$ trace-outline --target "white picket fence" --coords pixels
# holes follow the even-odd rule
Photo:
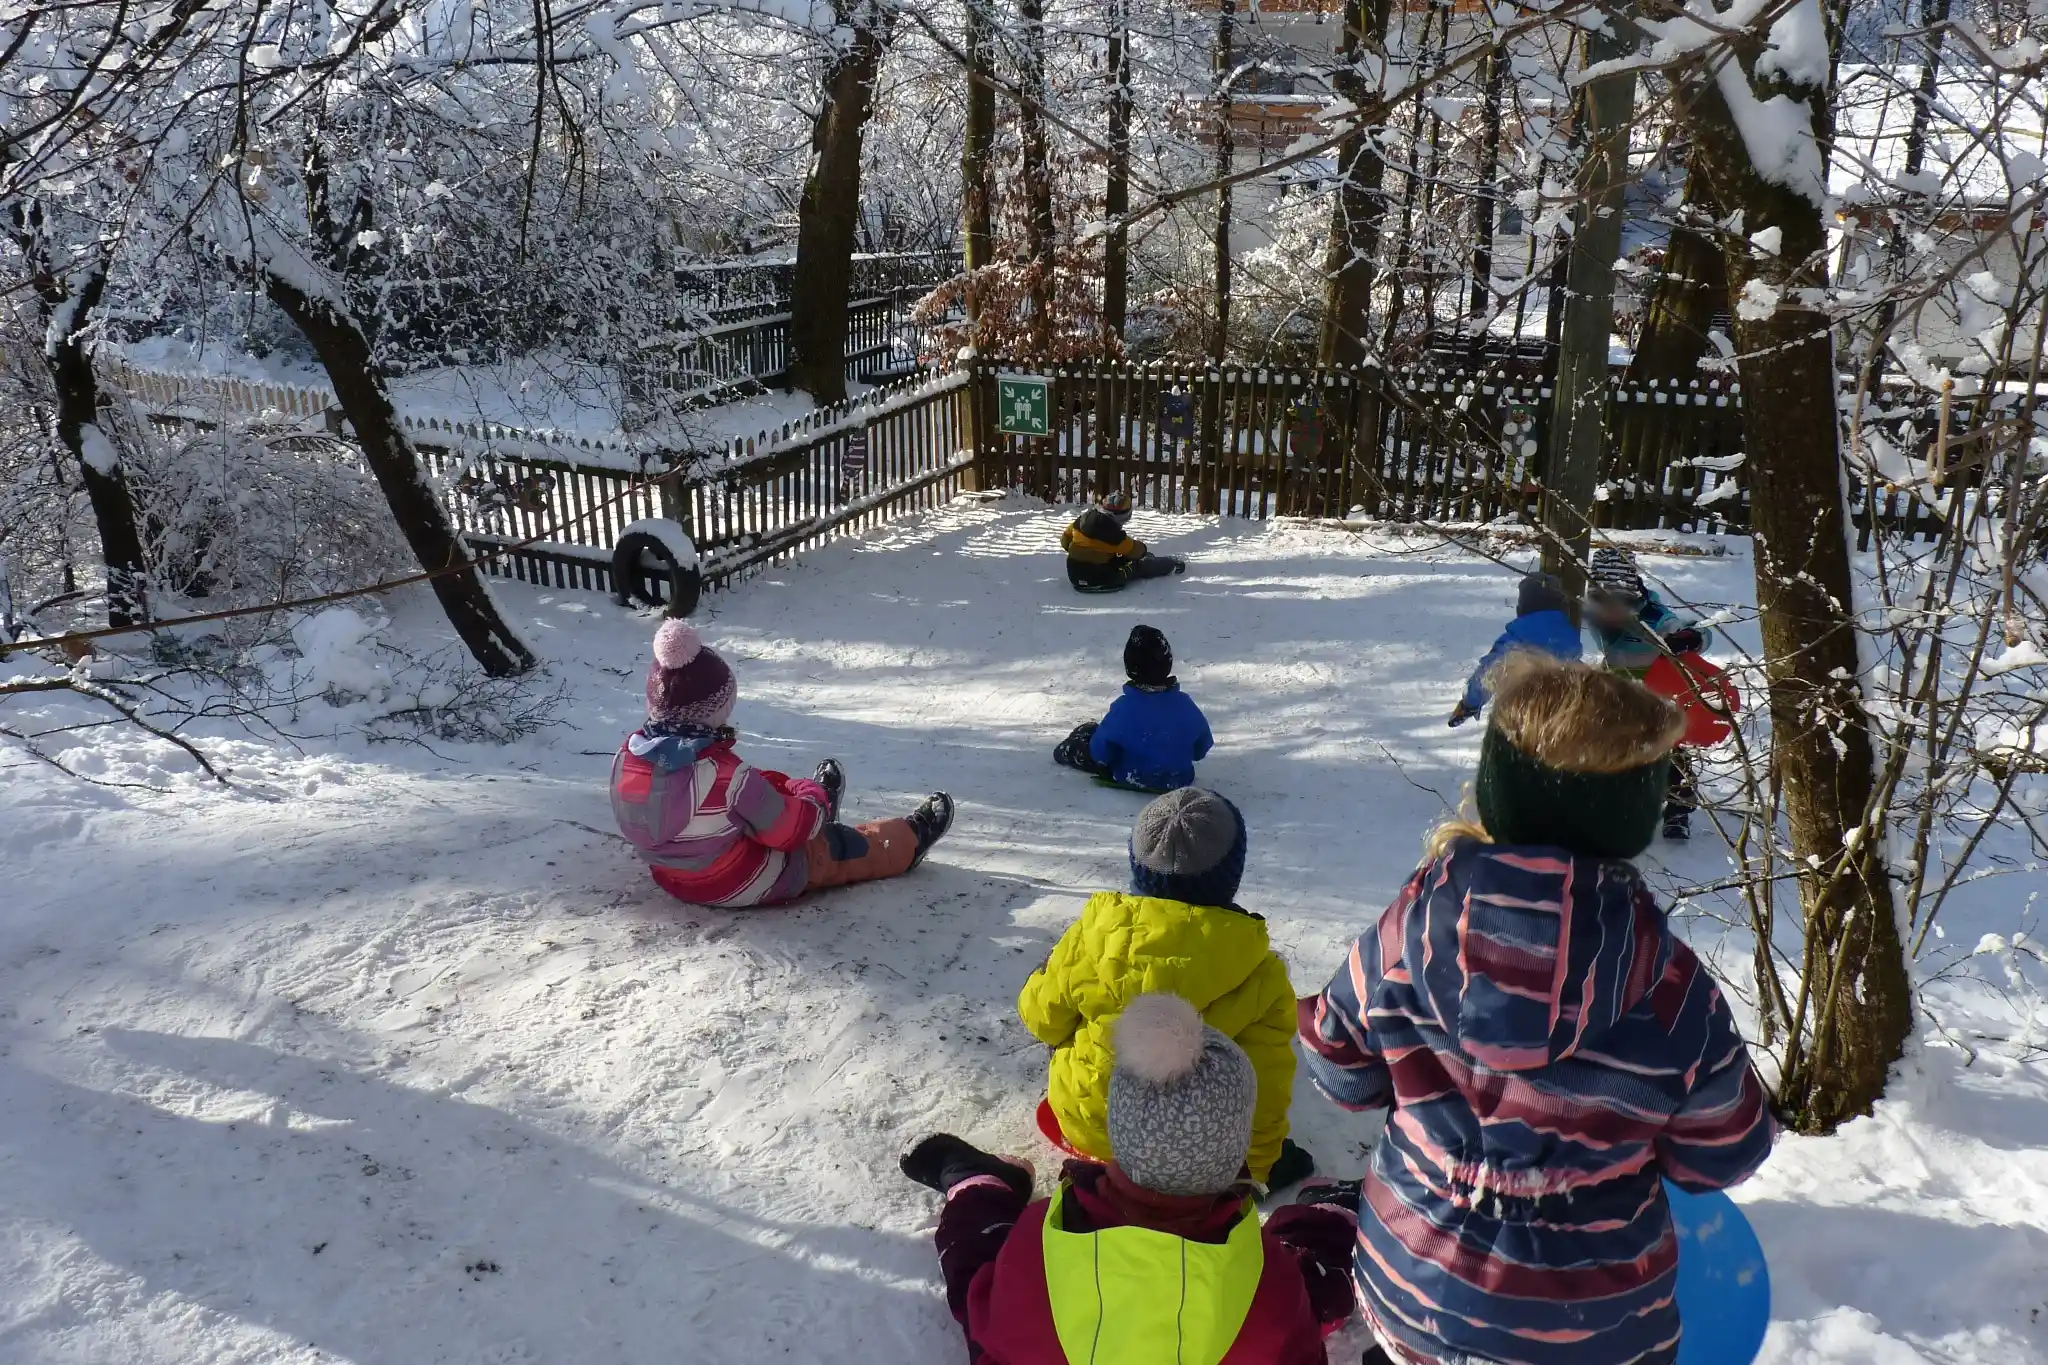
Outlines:
[[[304,386],[271,381],[258,381],[223,375],[197,375],[143,368],[118,355],[103,354],[95,358],[95,372],[102,385],[122,390],[154,414],[209,419],[219,416],[318,418],[337,405],[334,393],[325,385]]]
[[[95,370],[103,386],[125,392],[152,415],[196,421],[218,421],[225,417],[324,421],[339,406],[331,387],[216,375],[201,375],[145,368],[115,354],[98,357]],[[514,426],[484,420],[408,412],[399,397],[399,424],[418,444],[473,454],[630,470],[640,468],[640,451],[622,439]]]

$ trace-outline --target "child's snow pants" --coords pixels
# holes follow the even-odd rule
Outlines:
[[[909,871],[916,857],[916,834],[906,819],[896,818],[852,827],[835,823],[829,825],[805,847],[808,871],[806,892],[899,876]]]

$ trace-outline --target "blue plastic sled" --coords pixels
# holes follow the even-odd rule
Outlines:
[[[1692,1195],[1667,1182],[1666,1189],[1680,1247],[1676,1294],[1684,1327],[1677,1365],[1750,1365],[1762,1347],[1770,1317],[1770,1281],[1763,1251],[1753,1229],[1736,1204],[1724,1194]]]

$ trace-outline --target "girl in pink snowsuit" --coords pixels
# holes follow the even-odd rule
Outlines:
[[[654,641],[655,660],[646,683],[648,722],[626,738],[614,762],[611,786],[613,808],[621,833],[650,865],[655,883],[681,900],[723,908],[784,904],[811,890],[897,876],[914,868],[951,825],[951,797],[935,792],[911,816],[851,827],[836,822],[845,777],[837,762],[827,759],[809,780],[751,767],[734,750],[737,735],[728,723],[737,698],[735,678],[726,662],[679,619],[663,623]]]

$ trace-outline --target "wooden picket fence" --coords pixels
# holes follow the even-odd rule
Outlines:
[[[697,542],[707,583],[719,586],[788,555],[943,502],[965,489],[1022,491],[1065,504],[1124,488],[1147,508],[1243,517],[1357,517],[1407,523],[1532,523],[1537,511],[1553,394],[1547,383],[1505,371],[1213,369],[1167,365],[1083,365],[1041,371],[983,361],[966,368],[905,379],[768,432],[703,450],[648,450],[477,423],[407,422],[457,526],[478,547],[496,547],[491,572],[557,588],[612,591],[612,550],[632,522],[659,516],[680,523]],[[1679,388],[1611,386],[1608,457],[1592,512],[1596,528],[1742,531],[1748,518],[1739,386],[1711,379]],[[1891,490],[1850,502],[1865,540],[1876,529],[1929,538],[1943,534],[1942,504],[1910,491]],[[331,393],[209,379],[207,397],[239,408],[325,420]],[[999,385],[1020,376],[1048,383],[1048,431],[1027,437],[999,431]],[[1935,427],[1924,395],[1901,395],[1884,410],[1883,430],[1899,449],[1922,456]],[[156,383],[145,371],[108,371],[142,399],[191,404],[190,390]],[[1992,502],[1978,472],[1950,483],[1950,495]],[[635,567],[640,593],[658,596],[652,564]]]
[[[1051,431],[1045,436],[992,435],[986,442],[987,483],[1021,488],[1054,501],[1081,501],[1123,487],[1145,506],[1257,518],[1281,515],[1465,523],[1534,518],[1553,395],[1548,384],[1504,371],[1212,369],[1166,365],[1080,366],[1038,371],[995,363],[981,374],[982,400],[993,409],[1003,378],[1040,377],[1050,384]],[[1593,518],[1602,529],[1727,530],[1747,525],[1747,496],[1741,477],[1739,393],[1711,380],[1682,390],[1613,388],[1610,457]]]
[[[992,362],[980,372],[980,404],[994,414],[1003,378],[1039,378],[1049,384],[1050,431],[1034,437],[985,432],[983,487],[1016,487],[1057,502],[1082,501],[1122,487],[1144,506],[1217,515],[1335,517],[1438,523],[1534,522],[1541,493],[1554,393],[1548,382],[1511,369],[1285,370],[1123,364],[1042,369]],[[1747,531],[1750,512],[1739,383],[1714,377],[1683,384],[1629,385],[1617,371],[1607,394],[1607,444],[1590,519],[1599,530]],[[1982,462],[1955,475],[1938,496],[1913,487],[1849,487],[1850,516],[1864,548],[1876,533],[1933,541],[1946,533],[1948,499],[1962,497],[1972,517],[1996,508],[1999,492]],[[1868,427],[1910,458],[1925,461],[1936,438],[1938,398],[1918,388],[1882,390]],[[1969,436],[1968,416],[1959,404],[1950,419],[1950,439]]]
[[[662,516],[683,525],[697,545],[706,584],[721,587],[776,560],[949,500],[971,483],[975,462],[969,373],[960,371],[933,377],[909,378],[758,435],[709,449],[656,456],[643,472],[510,453],[464,452],[422,444],[421,455],[441,485],[453,520],[473,545],[500,550],[489,562],[490,572],[551,587],[613,592],[612,549],[633,521]],[[663,587],[642,564],[637,590],[658,599]]]

